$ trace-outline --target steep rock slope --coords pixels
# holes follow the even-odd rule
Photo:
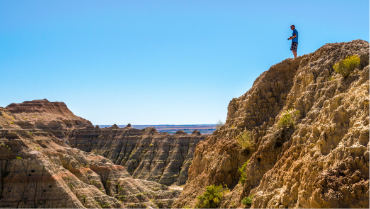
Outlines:
[[[253,195],[252,208],[275,207],[369,207],[369,43],[360,39],[346,43],[327,44],[313,53],[293,59],[287,59],[273,66],[256,80],[252,88],[244,95],[231,101],[229,105],[226,124],[211,136],[197,145],[192,163],[189,169],[189,180],[174,207],[195,206],[196,198],[205,191],[205,187],[212,184],[225,184],[232,190],[222,198],[220,207],[245,207],[240,201],[245,197]],[[361,58],[360,66],[351,76],[345,79],[335,72],[332,66],[345,57],[355,54]],[[291,108],[300,111],[300,115],[296,118],[294,127],[280,129],[277,124],[284,111]],[[250,149],[243,149],[236,141],[234,137],[247,130],[251,131],[255,145]],[[250,160],[245,170],[246,179],[244,184],[238,183],[240,175],[237,171],[247,160]]]
[[[100,128],[78,129],[71,131],[68,136],[69,141],[71,146],[82,150],[99,154],[111,160],[118,165],[123,165],[134,178],[144,179],[150,181],[156,181],[162,184],[169,185],[174,183],[181,185],[186,183],[188,176],[188,169],[192,160],[196,144],[205,139],[207,135],[201,135],[199,131],[194,131],[190,136],[181,130],[173,135],[166,133],[158,133],[155,128],[147,128],[142,130],[136,129],[130,127],[120,128],[113,126],[114,127],[101,129]]]

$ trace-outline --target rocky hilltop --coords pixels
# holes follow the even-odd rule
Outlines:
[[[195,147],[199,142],[205,139],[209,135],[201,135],[199,131],[195,131],[189,135],[183,131],[179,131],[173,135],[166,133],[158,133],[155,128],[148,128],[140,130],[131,127],[119,128],[115,125],[110,128],[106,128],[100,129],[99,127],[86,129],[76,129],[70,132],[67,137],[71,146],[88,152],[92,152],[103,156],[111,160],[116,164],[124,166],[127,170],[134,178],[143,179],[150,181],[155,181],[165,185],[170,185],[174,183],[181,185],[185,184],[188,178],[188,169],[192,161]]]
[[[369,43],[361,40],[355,40],[350,42],[327,44],[312,53],[293,59],[287,59],[273,66],[258,77],[250,90],[240,97],[232,99],[228,107],[227,121],[224,126],[196,146],[194,157],[189,169],[189,179],[174,207],[194,207],[198,196],[203,194],[207,185],[221,185],[229,187],[230,191],[225,193],[218,207],[224,208],[247,207],[256,208],[277,207],[281,208],[292,207],[299,208],[346,207],[369,208]],[[350,55],[358,55],[361,60],[360,65],[347,79],[334,72],[333,65]],[[288,111],[296,113],[293,126],[281,127],[278,123]],[[253,144],[248,147],[242,147],[236,140],[244,133],[250,133]],[[243,165],[247,165],[242,172],[244,179],[240,181],[242,175],[238,171]],[[248,197],[252,204],[243,204],[242,199]]]
[[[41,129],[46,130],[48,129],[53,131],[87,127],[92,126],[91,122],[75,115],[68,109],[65,103],[61,102],[50,102],[45,99],[43,100],[38,100],[28,101],[21,103],[13,103],[4,108],[0,108],[0,129]]]

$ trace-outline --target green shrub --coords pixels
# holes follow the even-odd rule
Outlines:
[[[352,55],[354,56],[347,56],[346,59],[344,59],[334,65],[333,67],[336,72],[340,74],[345,78],[349,76],[355,69],[360,63],[360,58],[356,55]]]
[[[219,205],[222,197],[223,197],[225,190],[221,185],[218,186],[212,185],[206,187],[206,190],[203,195],[201,195],[197,197],[198,201],[197,200],[196,207],[199,208],[217,208]]]
[[[22,157],[18,156],[16,156],[16,159],[21,160],[22,160]]]
[[[242,203],[247,206],[251,205],[253,201],[254,195],[253,194],[249,195],[249,196],[242,199]]]
[[[152,144],[149,145],[150,147],[154,145]]]
[[[291,127],[295,125],[294,120],[294,118],[298,117],[300,113],[300,111],[292,108],[283,112],[283,114],[280,119],[278,123],[278,127],[281,128],[287,128]]]
[[[250,149],[252,148],[254,144],[252,136],[252,133],[250,131],[246,130],[236,137],[236,140],[240,146],[244,149]]]
[[[246,176],[247,178],[245,171],[246,173],[246,168],[249,162],[249,160],[247,160],[242,166],[241,168],[238,168],[238,172],[242,175],[241,176],[239,180],[240,183],[244,184],[246,179]]]
[[[220,120],[219,120],[216,125],[216,130],[218,130],[225,124]]]

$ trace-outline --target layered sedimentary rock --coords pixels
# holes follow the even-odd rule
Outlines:
[[[120,128],[116,126],[102,129],[98,128],[78,129],[71,131],[68,136],[70,145],[85,151],[92,152],[99,154],[113,161],[115,164],[124,166],[131,175],[135,178],[144,179],[150,181],[155,181],[166,185],[170,185],[174,183],[181,185],[186,183],[188,176],[188,169],[192,160],[196,144],[205,139],[207,135],[201,135],[199,131],[195,131],[189,135],[182,131],[178,131],[174,136],[167,133],[159,133],[153,128],[147,128],[142,130],[136,129],[130,127]]]
[[[92,126],[91,122],[87,120],[77,116],[72,113],[63,102],[50,102],[45,99],[43,100],[38,100],[28,101],[21,103],[13,103],[9,105],[5,108],[0,109],[0,124],[2,124],[2,127],[8,129],[49,129],[54,131],[78,128],[88,127]],[[11,117],[9,113],[13,114]]]
[[[0,207],[45,207],[52,208],[57,207],[80,208],[122,207],[127,208],[150,207],[154,208],[161,207],[170,207],[179,194],[179,190],[171,190],[166,186],[156,182],[133,178],[123,166],[115,164],[105,157],[70,147],[67,136],[74,129],[94,129],[90,122],[76,116],[67,109],[63,102],[54,104],[44,100],[36,100],[25,104],[10,105],[6,108],[0,108]],[[54,123],[61,124],[57,129],[52,128]],[[35,126],[39,122],[46,126]],[[28,126],[19,126],[20,123],[28,124]],[[31,104],[36,104],[34,108]],[[68,126],[70,121],[72,125]]]
[[[254,208],[277,207],[313,208],[326,207],[369,207],[369,43],[360,39],[346,43],[326,44],[315,52],[293,59],[287,59],[273,66],[256,80],[252,88],[245,94],[231,101],[228,108],[227,120],[224,126],[210,137],[197,145],[192,163],[189,169],[189,179],[174,207],[194,207],[197,201],[196,197],[202,194],[208,185],[225,185],[232,190],[224,195],[219,206],[227,208],[238,207],[246,207],[240,202],[244,197],[253,196],[252,204],[246,206]],[[358,55],[361,59],[360,65],[348,78],[344,78],[333,70],[333,65],[350,55]],[[278,123],[284,112],[289,109],[298,110],[299,114],[291,127],[279,127]],[[247,149],[240,146],[235,139],[241,132],[252,132],[254,146]],[[244,173],[246,177],[244,184],[239,182],[240,175],[238,169],[249,160]]]

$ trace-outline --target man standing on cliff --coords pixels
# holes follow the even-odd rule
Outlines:
[[[296,30],[294,25],[292,25],[290,26],[291,30],[293,30],[292,36],[288,38],[288,40],[292,40],[291,48],[290,49],[293,53],[294,54],[294,58],[298,57],[297,56],[298,39],[298,31]]]

